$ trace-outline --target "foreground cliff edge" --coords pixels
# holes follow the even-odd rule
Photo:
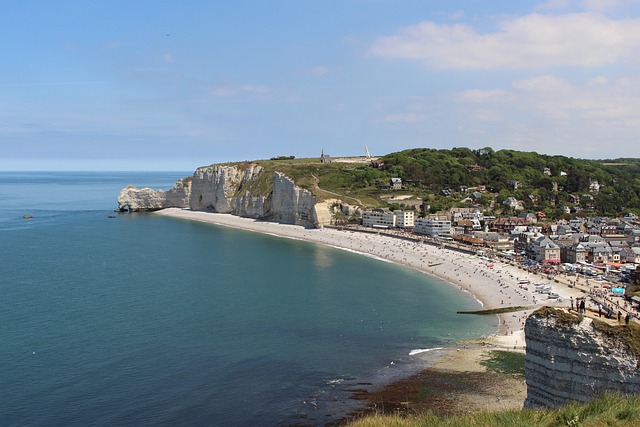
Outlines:
[[[625,395],[640,395],[640,373],[638,366],[640,359],[640,328],[634,323],[627,325],[619,324],[614,320],[607,320],[588,313],[586,317],[563,309],[543,307],[532,314],[526,321],[525,330],[526,343],[525,372],[527,387],[527,396],[524,408],[551,407],[559,407],[575,401],[586,402],[608,393],[621,393]]]
[[[463,426],[520,425],[546,427],[562,425],[605,426],[640,426],[640,373],[637,366],[640,361],[640,327],[634,322],[622,324],[613,319],[606,319],[589,310],[583,316],[564,308],[542,307],[528,317],[525,325],[526,339],[525,369],[526,397],[523,410],[498,398],[488,402],[487,397],[501,397],[500,392],[512,396],[518,389],[518,384],[506,382],[504,377],[492,379],[488,372],[480,373],[472,387],[459,387],[455,390],[447,389],[447,393],[434,397],[430,396],[424,401],[411,401],[412,383],[419,383],[419,377],[393,385],[396,394],[402,404],[411,404],[411,410],[376,410],[374,414],[355,419],[346,425],[358,427],[387,426]],[[465,349],[451,354],[454,365],[465,374],[470,374],[469,352],[480,353],[489,349]],[[424,372],[433,374],[428,379],[429,383],[438,382],[437,376],[451,372],[452,365],[445,365],[437,369],[437,365]],[[447,385],[456,385],[465,382],[465,377],[453,379],[449,377]],[[425,396],[424,388],[429,385],[420,383],[419,397]],[[386,407],[394,395],[385,396]],[[437,405],[444,397],[446,405]],[[428,406],[422,411],[421,404]]]
[[[353,209],[339,199],[320,200],[310,191],[296,185],[293,179],[278,171],[269,172],[257,163],[235,165],[215,165],[198,168],[191,177],[179,180],[172,188],[167,191],[129,186],[123,189],[118,196],[118,210],[134,212],[159,210],[174,207],[201,211],[232,214],[238,216],[290,224],[319,228],[330,223],[333,209]]]

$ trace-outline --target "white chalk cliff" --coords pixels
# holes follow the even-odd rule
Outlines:
[[[122,189],[118,197],[118,209],[122,211],[127,210],[134,212],[139,211],[150,211],[162,209],[169,207],[189,207],[189,196],[191,188],[191,181],[188,179],[180,179],[169,191],[159,190],[154,190],[150,188],[141,188],[130,186]]]
[[[316,198],[310,191],[295,185],[294,181],[282,173],[275,171],[270,178],[263,175],[267,173],[259,164],[252,164],[242,168],[232,165],[216,165],[198,168],[190,178],[181,180],[171,189],[167,191],[138,188],[130,186],[123,189],[118,198],[118,209],[122,211],[152,211],[170,207],[189,208],[193,210],[226,213],[278,222],[318,227],[329,224],[332,218],[331,211],[333,204],[325,202],[317,202]]]
[[[581,321],[573,314],[546,309],[544,314],[533,313],[527,320],[525,328],[526,342],[525,372],[527,387],[527,396],[524,407],[558,407],[573,401],[586,402],[606,392],[620,392],[624,394],[640,394],[640,373],[638,369],[639,358],[632,352],[620,338],[604,332],[602,328],[595,327],[593,320],[585,317]],[[614,328],[626,328],[621,325]]]

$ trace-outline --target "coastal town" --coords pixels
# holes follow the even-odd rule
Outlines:
[[[553,221],[541,220],[537,214],[523,213],[517,216],[496,218],[492,216],[488,217],[475,208],[452,208],[448,213],[417,218],[414,211],[397,210],[393,212],[376,209],[363,212],[361,226],[395,235],[399,233],[418,238],[422,236],[444,244],[454,244],[457,248],[494,255],[509,260],[517,261],[547,273],[561,272],[572,275],[581,274],[596,281],[606,280],[624,285],[638,280],[636,271],[640,263],[640,224],[636,215],[629,214],[621,218],[595,217]]]
[[[638,283],[640,272],[640,225],[636,216],[631,214],[621,218],[606,218],[600,217],[540,222],[537,215],[524,213],[514,217],[485,217],[479,210],[471,208],[454,208],[446,215],[435,215],[415,219],[415,212],[398,210],[389,213],[379,209],[364,211],[361,226],[348,227],[353,230],[370,231],[436,244],[441,247],[480,255],[492,268],[494,261],[498,260],[532,273],[537,273],[548,281],[539,281],[535,291],[556,299],[562,299],[549,283],[553,281],[566,287],[577,287],[591,296],[591,301],[611,316],[615,307],[615,313],[635,315],[640,311],[640,297],[626,292],[628,286]],[[532,283],[527,279],[523,279],[521,285]],[[573,297],[569,297],[573,308]]]

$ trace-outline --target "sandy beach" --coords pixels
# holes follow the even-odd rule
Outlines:
[[[501,262],[492,262],[472,254],[437,247],[431,244],[407,240],[383,234],[344,230],[333,228],[313,229],[300,226],[275,223],[240,217],[228,214],[201,212],[175,208],[170,208],[156,212],[157,215],[198,221],[326,245],[370,256],[418,270],[426,274],[435,276],[462,290],[471,294],[487,309],[514,307],[527,307],[523,310],[499,315],[499,328],[494,335],[480,339],[484,345],[472,344],[466,350],[463,346],[448,357],[441,358],[433,368],[442,373],[459,370],[462,365],[467,372],[473,372],[489,351],[500,349],[523,352],[525,347],[524,325],[527,315],[540,306],[559,305],[569,306],[571,297],[583,296],[580,291],[561,283],[549,283],[561,299],[551,299],[545,294],[536,293],[533,283],[550,282],[547,278],[521,270],[517,267]],[[527,387],[522,383],[510,384],[508,396],[490,395],[489,400],[497,399],[501,401],[500,408],[521,408]],[[461,398],[484,402],[466,392]],[[521,280],[530,280],[531,284],[527,285],[520,283]],[[498,385],[496,393],[502,389]]]

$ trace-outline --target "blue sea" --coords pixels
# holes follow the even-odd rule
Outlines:
[[[387,382],[412,372],[425,363],[424,357],[408,355],[412,350],[444,347],[494,331],[498,320],[455,314],[459,310],[478,309],[479,303],[450,285],[412,270],[356,254],[305,242],[147,214],[114,214],[119,189],[129,185],[166,189],[190,173],[128,172],[102,173],[0,172],[0,426],[211,426],[323,425],[340,419],[357,405],[348,390]]]

